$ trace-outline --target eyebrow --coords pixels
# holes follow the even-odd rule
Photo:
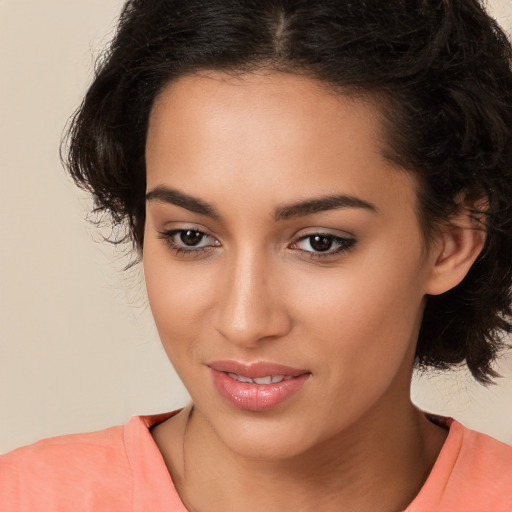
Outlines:
[[[295,217],[300,217],[319,212],[343,208],[360,208],[375,212],[377,212],[376,206],[371,203],[350,195],[339,194],[304,200],[296,203],[278,208],[275,213],[275,220],[286,220]]]
[[[215,208],[206,202],[177,190],[163,186],[157,186],[146,194],[146,201],[152,201],[168,203],[184,208],[195,213],[218,219],[221,217]]]
[[[338,194],[304,200],[277,208],[274,213],[274,218],[276,221],[285,220],[296,217],[300,217],[324,211],[345,208],[359,208],[368,210],[374,212],[378,211],[375,205],[353,196],[342,194]],[[146,200],[172,204],[186,209],[190,211],[216,219],[221,219],[221,216],[215,207],[201,199],[189,195],[176,189],[171,188],[161,185],[149,191],[146,195]]]

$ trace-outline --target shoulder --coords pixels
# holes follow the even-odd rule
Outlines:
[[[54,512],[85,511],[89,512],[143,510],[172,510],[178,512],[185,512],[160,453],[151,436],[150,428],[177,413],[175,412],[149,416],[134,416],[126,425],[112,427],[98,432],[68,435],[46,439],[29,446],[20,448],[0,457],[0,512]]]
[[[97,496],[102,496],[102,500],[115,493],[118,497],[130,491],[130,468],[123,441],[124,428],[119,426],[96,432],[84,434],[74,434],[42,440],[30,446],[20,448],[0,457],[0,511],[9,510],[68,510],[84,500],[97,501]],[[99,510],[103,510],[101,503],[97,503]]]
[[[485,486],[489,496],[493,490],[507,493],[511,511],[512,509],[512,446],[501,442],[487,435],[469,429],[459,423],[454,421],[450,428],[454,438],[451,447],[452,457],[456,456],[452,463],[454,472],[466,478],[468,482]]]
[[[457,512],[512,512],[512,447],[481,433],[472,430],[453,420],[449,421],[450,433],[423,488],[408,510],[410,512],[417,512],[431,510]]]
[[[78,471],[84,471],[92,465],[100,465],[109,460],[124,460],[123,426],[116,426],[101,431],[82,434],[73,434],[50,438],[39,441],[31,445],[16,449],[0,457],[0,466],[2,470],[2,480],[10,474],[5,470],[23,467],[23,477],[28,478],[32,473],[36,473],[39,478],[47,478],[58,473],[64,477],[71,468]],[[51,469],[50,474],[43,472],[44,468]]]

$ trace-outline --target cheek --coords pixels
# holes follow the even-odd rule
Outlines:
[[[295,313],[299,328],[303,329],[303,333],[316,341],[306,348],[313,359],[320,346],[340,364],[331,366],[333,372],[342,372],[354,379],[360,378],[354,372],[355,368],[360,376],[365,367],[367,373],[382,372],[385,367],[392,373],[401,363],[408,350],[415,344],[423,307],[423,295],[421,291],[421,271],[416,258],[398,260],[387,251],[388,261],[394,261],[393,265],[385,265],[380,258],[363,258],[355,264],[344,267],[309,278],[305,276],[295,276],[293,294],[299,295],[302,289],[301,309]]]
[[[200,338],[199,333],[207,323],[206,318],[211,300],[211,295],[215,292],[215,287],[204,271],[190,271],[190,263],[177,264],[171,262],[170,255],[160,248],[146,247],[143,258],[145,279],[148,297],[155,323],[164,347],[168,355],[173,361],[186,347],[187,351],[193,350],[195,341]]]

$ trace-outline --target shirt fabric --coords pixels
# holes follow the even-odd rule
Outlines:
[[[61,436],[40,441],[30,446],[20,448],[0,457],[0,512],[187,512],[176,491],[164,461],[149,431],[150,427],[172,416],[176,412],[150,416],[135,416],[124,426],[116,426],[98,432]],[[417,496],[407,508],[405,512],[512,512],[512,447],[468,429],[456,421],[448,419],[449,434],[428,479]]]

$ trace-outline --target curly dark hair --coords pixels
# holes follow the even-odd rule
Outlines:
[[[261,69],[299,74],[323,81],[339,91],[352,91],[378,99],[385,116],[389,157],[402,168],[417,175],[419,184],[418,213],[426,241],[430,240],[437,228],[458,210],[460,194],[484,201],[487,207],[480,213],[487,232],[486,246],[461,284],[442,295],[428,297],[417,347],[417,365],[445,369],[465,361],[474,377],[482,383],[490,383],[497,375],[491,365],[505,344],[505,335],[511,330],[512,238],[512,48],[503,31],[476,0],[240,0],[129,0],[124,7],[115,37],[97,67],[93,83],[71,121],[65,162],[76,183],[93,194],[96,212],[108,213],[114,225],[128,225],[127,239],[132,241],[141,257],[145,216],[145,146],[149,114],[156,97],[168,83],[188,73],[209,69],[238,74]]]

